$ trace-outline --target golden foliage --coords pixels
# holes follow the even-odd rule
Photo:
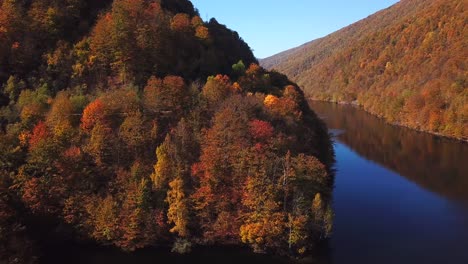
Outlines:
[[[468,44],[466,21],[468,14],[467,6],[456,0],[415,1],[402,1],[387,9],[342,30],[293,50],[285,52],[262,61],[263,66],[282,71],[303,87],[307,95],[313,99],[337,102],[356,103],[367,111],[384,119],[388,122],[459,139],[468,139],[468,122],[464,108],[467,103],[467,78],[466,73],[468,52],[466,48]]]
[[[167,192],[167,196],[166,201],[169,205],[167,216],[169,224],[173,224],[173,226],[170,230],[171,233],[177,233],[179,237],[185,237],[189,235],[188,231],[189,217],[188,219],[189,214],[188,201],[184,192],[184,183],[181,178],[177,178],[169,183],[169,191]]]

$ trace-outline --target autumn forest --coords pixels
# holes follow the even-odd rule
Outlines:
[[[341,103],[352,103],[390,123],[461,140],[468,140],[467,67],[468,47],[467,7],[465,0],[403,0],[396,4],[369,17],[325,37],[273,56],[262,61],[262,65],[269,69],[276,69],[286,74],[303,88],[308,97],[319,100]]]
[[[301,90],[283,74],[261,68],[249,47],[237,34],[215,20],[203,21],[189,0],[125,0],[103,1],[77,0],[0,0],[0,259],[17,263],[35,263],[40,257],[40,248],[32,230],[43,229],[50,234],[85,243],[90,242],[131,251],[141,248],[167,246],[174,252],[185,253],[200,245],[244,245],[256,252],[267,252],[294,257],[305,255],[330,234],[333,218],[331,203],[333,150],[326,126],[310,109]]]

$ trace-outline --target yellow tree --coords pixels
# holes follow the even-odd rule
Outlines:
[[[154,187],[158,190],[165,190],[167,187],[169,182],[173,177],[174,174],[173,171],[175,164],[173,163],[173,159],[170,155],[169,149],[170,141],[170,135],[167,135],[165,140],[156,150],[157,161],[154,167],[154,171],[151,177]]]
[[[189,213],[188,200],[185,193],[184,186],[184,181],[179,177],[170,182],[166,200],[168,204],[168,214],[167,212],[168,223],[174,225],[170,230],[171,233],[175,233],[180,237],[187,237],[189,234],[188,228],[189,218]]]

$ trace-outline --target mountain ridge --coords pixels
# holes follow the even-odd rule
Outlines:
[[[303,88],[307,96],[313,99],[335,102],[350,103],[355,102],[365,110],[384,119],[388,122],[431,133],[464,140],[468,139],[468,110],[466,106],[466,74],[467,40],[463,36],[468,35],[465,19],[466,15],[466,6],[459,0],[444,1],[417,0],[419,1],[401,1],[364,19],[324,37],[261,60],[261,65],[268,69],[274,69],[284,73]]]

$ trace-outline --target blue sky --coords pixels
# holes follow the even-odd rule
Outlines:
[[[256,57],[263,58],[302,44],[314,39],[325,36],[339,29],[366,17],[399,1],[396,0],[271,0],[238,0],[234,1],[218,0],[192,0],[192,2],[199,11],[201,17],[205,20],[215,17],[221,23],[238,32],[253,50]]]

